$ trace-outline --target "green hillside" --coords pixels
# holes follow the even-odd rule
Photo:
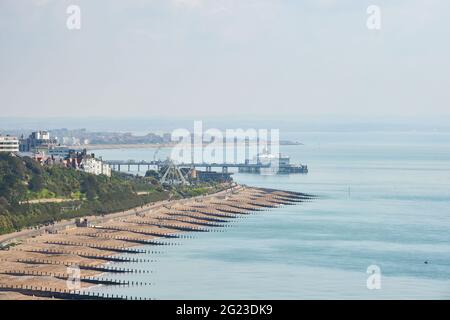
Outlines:
[[[6,154],[0,154],[0,234],[14,231],[27,227],[51,223],[58,220],[92,214],[102,214],[124,210],[151,202],[168,198],[170,192],[163,189],[155,179],[118,173],[114,173],[111,178],[102,175],[98,176],[59,166],[43,166],[29,157],[20,158]],[[138,191],[148,191],[145,195]]]

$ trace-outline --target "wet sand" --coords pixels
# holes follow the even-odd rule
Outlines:
[[[73,223],[66,222],[58,224],[49,232],[43,230],[38,234],[22,234],[20,244],[0,251],[0,299],[87,298],[78,292],[96,284],[117,285],[117,283],[109,283],[101,275],[106,272],[139,272],[139,270],[128,270],[116,266],[112,267],[105,265],[108,261],[118,262],[118,254],[147,249],[136,248],[147,244],[163,244],[165,239],[176,237],[190,232],[207,231],[213,228],[224,228],[236,217],[284,205],[295,204],[312,199],[306,194],[238,186],[216,194],[188,199],[161,202],[151,205],[101,217],[89,217],[89,227],[75,227]],[[73,266],[80,266],[80,287],[76,290],[69,286],[68,281]],[[124,259],[133,259],[132,253]]]

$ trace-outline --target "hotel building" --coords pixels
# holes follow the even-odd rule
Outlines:
[[[16,137],[8,136],[0,136],[0,152],[18,152],[19,150],[19,141]]]

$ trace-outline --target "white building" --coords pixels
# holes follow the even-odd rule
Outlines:
[[[102,162],[102,174],[103,174],[109,177],[111,176],[112,170],[110,166],[109,165]]]
[[[0,136],[0,152],[18,152],[19,150],[19,142],[18,138],[10,136]]]
[[[93,174],[98,175],[102,174],[107,176],[110,177],[111,175],[111,167],[103,162],[102,160],[94,158],[94,157],[87,156],[82,159],[80,166],[83,171]]]
[[[32,132],[31,137],[36,140],[50,140],[50,135],[48,131],[35,131],[37,132]]]

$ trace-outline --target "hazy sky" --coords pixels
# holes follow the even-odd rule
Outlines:
[[[450,1],[444,0],[222,0],[0,0],[0,116],[146,116],[191,115],[199,119],[203,116],[249,114],[341,115],[345,117],[353,115],[450,115]],[[66,9],[71,3],[81,7],[81,30],[68,30]],[[373,4],[381,8],[381,31],[368,30],[366,8]]]

